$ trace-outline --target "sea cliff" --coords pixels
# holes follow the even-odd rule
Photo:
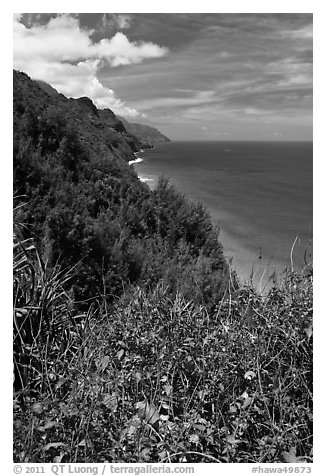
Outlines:
[[[251,286],[241,287],[226,263],[218,234],[203,206],[191,204],[162,178],[153,192],[143,184],[129,165],[140,143],[128,133],[111,111],[100,112],[88,98],[73,99],[47,92],[23,73],[14,72],[14,234],[13,253],[14,461],[18,463],[198,463],[281,462],[302,464],[312,462],[312,272],[306,268],[301,274],[288,272],[280,285],[276,284],[267,296],[259,296]]]

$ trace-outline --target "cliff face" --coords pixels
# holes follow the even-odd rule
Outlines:
[[[136,283],[153,288],[162,278],[173,292],[189,281],[184,290],[193,297],[196,293],[218,295],[226,265],[217,236],[203,208],[188,203],[162,178],[153,192],[139,180],[133,167],[128,166],[128,161],[134,158],[133,150],[139,150],[140,143],[110,110],[99,111],[89,98],[69,99],[50,89],[46,90],[23,73],[14,72],[14,102],[13,159],[14,191],[18,205],[16,215],[17,223],[28,224],[24,229],[24,237],[33,239],[45,261],[53,268],[59,262],[64,264],[65,269],[73,269],[73,294],[80,303],[105,291],[111,300],[123,293],[127,285]],[[192,280],[192,275],[197,276],[200,269],[205,269],[206,276],[212,276],[212,286],[207,286],[206,278],[198,281],[205,283],[205,290],[198,289],[197,278]]]
[[[134,152],[142,148],[151,148],[166,142],[170,142],[170,139],[165,136],[153,127],[147,125],[130,122],[122,117],[116,116],[112,110],[108,109],[98,109],[89,98],[83,97],[76,99],[67,99],[63,95],[58,93],[55,88],[43,81],[38,80],[34,82],[54,100],[59,101],[69,100],[71,104],[77,103],[82,110],[87,113],[97,117],[103,124],[112,130],[120,134],[129,147]]]
[[[133,152],[137,152],[141,148],[141,144],[138,138],[132,134],[127,131],[122,121],[115,116],[115,114],[109,109],[102,109],[104,110],[98,109],[99,117],[104,124],[108,127],[121,134],[121,135],[128,144]]]
[[[122,122],[115,115],[112,110],[108,109],[98,110],[99,116],[103,122],[104,122],[110,127],[117,131],[117,132],[126,133],[126,130]]]
[[[67,98],[63,95],[58,93],[53,87],[42,81],[33,81],[24,73],[14,71],[14,89],[15,95],[20,97],[20,102],[26,102],[27,98],[33,99],[33,107],[37,109],[42,103],[45,108],[54,108],[58,114],[60,111],[63,116],[77,130],[81,140],[88,148],[91,155],[101,154],[105,153],[108,157],[113,156],[125,159],[127,161],[132,160],[134,152],[138,151],[141,147],[139,140],[131,134],[127,132],[123,124],[110,109],[99,110],[88,97],[82,97],[77,99]]]
[[[123,124],[126,130],[131,134],[137,137],[139,140],[142,148],[150,148],[167,142],[171,142],[170,139],[163,135],[160,131],[153,127],[146,125],[127,121],[124,117],[119,117]]]
[[[58,91],[53,87],[49,84],[44,81],[40,80],[35,80],[36,83],[40,86],[42,90],[46,92],[49,96],[58,98],[58,96],[60,96],[64,97],[62,94],[58,93]]]

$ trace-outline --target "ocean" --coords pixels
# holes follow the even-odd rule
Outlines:
[[[220,230],[220,238],[225,254],[231,262],[241,281],[247,283],[252,279],[255,285],[261,288],[270,287],[270,276],[276,271],[279,275],[287,266],[299,270],[312,260],[313,201],[313,145],[308,142],[172,142],[139,153],[133,165],[141,180],[146,181],[151,189],[155,188],[159,176],[166,176],[176,188],[194,202],[200,202],[205,205],[214,223]]]

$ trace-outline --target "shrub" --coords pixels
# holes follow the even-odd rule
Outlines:
[[[45,364],[47,384],[22,405],[16,403],[15,461],[156,462],[310,462],[312,457],[312,340],[311,321],[312,277],[290,273],[286,275],[284,286],[272,289],[267,297],[260,296],[250,288],[242,288],[226,294],[214,312],[185,299],[179,292],[172,300],[165,285],[160,283],[151,294],[138,287],[131,289],[110,309],[105,303],[93,303],[80,329],[82,338],[76,346],[70,344],[71,351],[61,353],[55,348],[49,349]]]

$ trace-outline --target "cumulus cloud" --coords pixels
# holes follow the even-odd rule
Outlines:
[[[132,19],[130,15],[122,14],[110,14],[104,13],[102,16],[101,20],[101,24],[99,25],[98,29],[104,32],[110,31],[113,28],[120,30],[124,30],[130,28],[131,23]]]
[[[117,15],[117,22],[120,29],[127,29],[130,27],[131,21],[131,17],[127,15]]]
[[[87,96],[91,98],[98,107],[110,107],[117,113],[131,116],[135,116],[139,113],[134,109],[128,108],[122,101],[117,98],[112,90],[103,86],[97,78],[97,74],[104,63],[108,64],[112,67],[135,64],[151,58],[158,58],[167,54],[168,49],[150,42],[131,42],[124,33],[118,32],[111,38],[105,38],[95,43],[91,41],[92,30],[81,29],[78,19],[66,14],[62,14],[50,20],[46,25],[35,25],[28,28],[22,24],[20,15],[14,15],[14,67],[27,73],[35,79],[41,79],[48,82],[60,92],[72,97]],[[129,19],[120,17],[120,22],[126,26]]]

